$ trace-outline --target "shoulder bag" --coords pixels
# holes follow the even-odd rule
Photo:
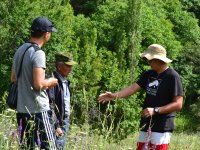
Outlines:
[[[12,82],[9,88],[8,95],[6,100],[6,104],[7,104],[9,108],[14,109],[18,108],[17,107],[17,103],[18,91],[17,79],[16,82]],[[20,63],[20,67],[18,72],[17,74],[17,78],[18,80],[21,70],[21,68],[23,61],[24,56],[26,52],[29,48],[33,46],[32,44],[29,46],[28,46],[24,53],[22,57],[22,59]]]

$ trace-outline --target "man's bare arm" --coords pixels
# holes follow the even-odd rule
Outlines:
[[[56,80],[58,79],[52,78],[45,79],[45,70],[42,68],[34,68],[33,71],[33,83],[34,89],[39,90],[44,89],[51,88],[57,85],[58,81]]]
[[[169,113],[179,110],[181,110],[183,103],[183,96],[176,96],[174,97],[172,102],[164,106],[160,107],[159,113],[162,114]]]
[[[172,102],[166,105],[159,107],[159,114],[165,114],[180,110],[181,108],[182,110],[183,100],[183,96],[175,96],[172,101]],[[148,117],[151,116],[155,114],[154,109],[154,108],[147,107],[149,108],[145,108],[142,112],[142,116],[144,117]]]
[[[11,82],[15,82],[16,80],[16,76],[14,72],[14,69],[12,67],[11,74]]]
[[[127,97],[135,93],[141,89],[141,87],[136,83],[134,83],[134,84],[119,91],[114,93],[108,92],[104,93],[100,95],[99,96],[98,98],[99,102],[105,103],[106,101],[110,101],[117,98],[122,98]]]

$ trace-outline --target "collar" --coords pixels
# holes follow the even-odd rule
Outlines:
[[[57,74],[61,82],[67,82],[67,81],[59,72],[55,71]]]

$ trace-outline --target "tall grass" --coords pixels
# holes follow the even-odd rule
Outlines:
[[[0,149],[2,150],[19,149],[18,144],[19,146],[18,134],[17,129],[16,116],[16,112],[10,109],[6,109],[2,114],[0,114],[0,145]]]
[[[80,129],[80,128],[74,125],[70,128],[70,130],[68,136],[66,150],[135,150],[138,136],[138,132],[128,136],[127,138],[118,142],[117,143],[111,140],[105,139],[105,136],[97,134],[94,134],[94,132],[87,131],[84,127]],[[183,132],[182,133],[178,133],[174,132],[172,135],[171,141],[170,143],[169,150],[199,150],[200,142],[199,138],[200,134],[198,133],[192,133],[188,134]]]
[[[125,139],[118,142],[114,142],[114,140],[104,137],[109,137],[106,135],[100,135],[98,129],[94,130],[90,130],[90,128],[88,124],[87,123],[81,126],[81,127],[77,125],[72,123],[69,131],[67,141],[66,150],[134,150],[136,149],[136,145],[138,134],[139,133],[134,133],[130,135]],[[16,117],[15,111],[8,109],[1,114],[0,115],[0,150],[15,150],[19,149],[18,144],[18,136],[15,115]],[[183,131],[179,133],[175,132],[172,136],[170,145],[169,150],[199,150],[200,140],[199,141],[200,134],[198,133],[190,133],[184,132],[184,128],[182,127]],[[109,132],[107,133],[106,132],[103,134],[110,134]],[[177,120],[180,122],[180,119]]]

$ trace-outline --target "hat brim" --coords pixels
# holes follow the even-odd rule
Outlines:
[[[53,32],[57,32],[57,29],[54,27],[52,27],[51,31]]]
[[[164,56],[156,55],[152,55],[148,53],[144,53],[140,54],[141,59],[142,58],[146,58],[147,60],[158,59],[166,63],[171,63],[172,61],[172,60]]]
[[[68,65],[72,66],[78,63],[74,61],[69,61],[71,62],[63,62],[67,65]]]

